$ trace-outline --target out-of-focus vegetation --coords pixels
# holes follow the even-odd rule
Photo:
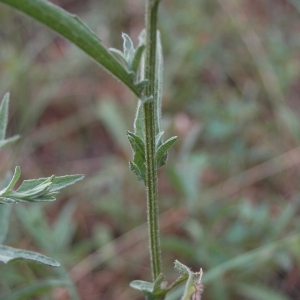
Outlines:
[[[204,268],[205,299],[223,300],[232,299],[277,300],[298,299],[300,292],[300,196],[299,192],[300,134],[299,113],[300,60],[299,53],[300,6],[296,0],[236,0],[165,0],[161,3],[159,24],[165,53],[164,103],[163,126],[167,136],[178,135],[180,139],[169,154],[169,164],[160,171],[160,202],[164,272],[172,281],[174,260],[178,259],[196,270]],[[38,279],[48,288],[53,286],[48,293],[27,299],[70,299],[64,287],[56,287],[57,282],[48,279],[70,278],[77,286],[81,299],[141,299],[138,292],[128,287],[130,281],[150,275],[145,221],[146,207],[143,186],[128,169],[132,154],[124,132],[131,129],[137,100],[81,51],[33,20],[1,5],[0,10],[0,94],[11,91],[11,122],[8,129],[23,136],[18,146],[1,154],[1,174],[13,167],[16,154],[20,157],[18,162],[27,178],[76,173],[86,173],[86,180],[75,186],[76,194],[65,194],[65,199],[49,205],[16,205],[7,244],[25,249],[38,250],[58,260],[64,267],[58,271],[20,262],[1,266],[0,294],[4,295],[28,285]],[[121,48],[121,32],[127,32],[136,43],[144,22],[143,1],[131,0],[126,1],[114,0],[90,1],[60,0],[55,3],[78,15],[97,32],[107,47]],[[167,300],[178,299],[180,294],[173,293]]]

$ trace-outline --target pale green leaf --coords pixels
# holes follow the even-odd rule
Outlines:
[[[131,39],[127,34],[123,33],[122,35],[123,41],[123,48],[124,56],[126,60],[127,66],[128,71],[132,71],[131,66],[132,66],[132,62],[134,58],[135,51],[132,40]]]
[[[59,267],[60,265],[58,262],[53,259],[35,252],[29,251],[13,248],[8,246],[0,245],[0,261],[7,263],[11,261],[20,260],[27,260],[55,267]]]
[[[0,150],[12,144],[17,141],[20,137],[19,135],[16,135],[10,138],[5,139],[0,141]]]
[[[109,51],[115,55],[120,61],[122,63],[125,65],[126,65],[126,58],[124,56],[123,52],[117,49],[113,48],[109,48]]]
[[[12,178],[10,182],[6,188],[5,188],[1,191],[0,192],[0,196],[4,195],[5,193],[13,188],[19,179],[21,174],[21,170],[19,166],[18,166],[14,168],[16,169],[15,170]]]
[[[4,96],[0,106],[0,141],[4,140],[5,139],[7,124],[8,120],[8,116],[9,98],[10,94],[8,93],[7,92]]]

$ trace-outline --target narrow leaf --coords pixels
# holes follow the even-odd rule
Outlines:
[[[8,116],[9,98],[10,93],[6,93],[4,96],[0,106],[0,141],[4,140],[5,139],[7,123],[8,121]]]
[[[124,56],[123,52],[120,51],[120,50],[113,48],[109,48],[109,51],[115,55],[120,61],[122,63],[125,65],[126,65],[126,60]]]
[[[161,32],[157,31],[157,38],[156,55],[155,72],[154,93],[153,97],[155,102],[155,108],[156,130],[156,134],[157,134],[161,131],[160,126],[161,128],[161,113],[162,105],[163,83],[163,58],[161,40],[160,33]]]
[[[13,188],[19,179],[21,174],[21,170],[19,166],[18,165],[15,169],[14,174],[10,182],[6,188],[4,188],[1,192],[0,190],[0,195],[4,195],[5,193]]]
[[[11,6],[19,10],[44,24],[67,39],[72,42],[94,59],[124,84],[135,94],[139,97],[141,92],[134,83],[123,66],[119,62],[102,44],[97,35],[90,29],[76,16],[69,13],[57,6],[47,1],[41,0],[28,0],[24,1],[16,0],[0,0],[1,2]]]
[[[277,290],[273,290],[265,286],[259,285],[239,284],[237,290],[239,294],[250,299],[257,300],[264,300],[268,299],[277,300],[289,300],[290,298],[284,295],[284,294]]]
[[[7,295],[3,294],[0,295],[0,299],[5,300],[19,300],[32,299],[37,296],[44,293],[53,288],[63,286],[68,286],[69,282],[65,280],[59,279],[60,280],[51,279],[47,279],[45,280],[41,280],[28,285],[24,287],[13,290]]]
[[[140,45],[135,51],[135,52],[132,62],[131,66],[131,70],[135,73],[137,73],[138,69],[139,68],[143,53],[144,49],[145,49],[145,45]]]
[[[144,136],[144,122],[143,103],[141,99],[140,98],[137,104],[137,108],[134,123],[134,133],[138,136],[143,140],[145,139]],[[144,74],[145,66],[145,55],[142,55],[140,65],[139,75],[140,85],[144,82],[145,82]],[[145,42],[145,30],[144,30],[140,33],[139,38],[139,44],[144,46]],[[145,88],[145,86],[144,85],[141,89]],[[148,84],[147,80],[145,84]]]
[[[159,132],[156,136],[156,142],[155,140],[156,150],[162,143],[162,137],[164,133],[164,131]]]
[[[20,200],[15,198],[10,197],[6,197],[0,196],[0,203],[3,204],[11,204],[16,203]]]
[[[0,141],[0,150],[12,144],[17,141],[20,137],[19,135],[16,135],[10,138],[6,139]]]
[[[20,260],[27,260],[55,267],[59,267],[60,265],[58,262],[53,259],[35,252],[29,251],[13,248],[8,246],[0,245],[0,261],[7,263],[11,261]]]
[[[0,205],[0,244],[3,243],[6,238],[8,230],[9,220],[9,218],[11,211],[12,206],[10,205]],[[1,199],[0,201],[1,203]]]
[[[135,118],[134,123],[134,133],[138,136],[143,140],[144,140],[144,121],[143,104],[141,100],[138,100],[138,101]]]

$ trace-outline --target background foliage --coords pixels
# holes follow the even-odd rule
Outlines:
[[[174,280],[173,261],[177,259],[197,270],[202,267],[204,271],[205,299],[223,300],[232,299],[296,299],[300,293],[299,176],[300,149],[299,104],[300,63],[299,22],[300,7],[295,0],[240,1],[218,0],[164,0],[161,5],[159,25],[164,46],[165,66],[163,114],[165,137],[178,135],[179,139],[169,154],[169,164],[160,171],[160,195],[164,271]],[[127,162],[133,158],[124,130],[132,130],[132,121],[135,114],[136,99],[81,51],[31,19],[1,5],[0,14],[0,93],[11,91],[9,134],[20,133],[22,137],[17,147],[7,149],[1,153],[1,171],[3,175],[16,164],[21,166],[23,177],[30,178],[77,173],[87,174],[86,179],[75,186],[71,195],[69,189],[62,193],[66,198],[51,204],[17,205],[10,223],[10,234],[6,243],[11,246],[40,251],[58,260],[65,267],[54,270],[21,262],[0,266],[1,277],[0,290],[2,296],[39,279],[52,291],[35,299],[69,299],[66,289],[57,279],[63,280],[65,286],[76,283],[81,299],[140,299],[139,293],[129,287],[129,281],[150,276],[145,225],[145,197],[142,185],[129,170]],[[106,46],[122,49],[121,31],[129,34],[136,43],[144,22],[144,2],[135,0],[110,0],[94,1],[60,0],[55,3],[80,16],[101,38]],[[180,294],[173,293],[168,299],[178,299]],[[13,161],[19,155],[19,162]]]

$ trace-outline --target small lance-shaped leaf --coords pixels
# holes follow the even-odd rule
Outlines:
[[[141,60],[143,52],[145,48],[145,45],[141,44],[135,50],[133,43],[131,39],[127,34],[123,33],[122,35],[123,41],[123,52],[117,49],[113,48],[109,48],[110,52],[114,54],[126,68],[126,69],[132,78],[135,83],[137,88],[141,91],[144,90],[145,87],[148,82],[147,81],[143,81],[139,82],[138,70]]]
[[[76,16],[69,13],[57,6],[45,0],[0,0],[1,2],[11,6],[19,10],[44,24],[72,42],[94,59],[124,84],[135,94],[139,97],[142,91],[137,87],[131,77],[125,69],[102,44],[101,41],[95,33]]]
[[[122,35],[123,41],[123,48],[124,56],[126,60],[127,66],[128,71],[131,71],[132,62],[134,57],[135,51],[132,40],[131,39],[127,34],[123,33]]]
[[[146,170],[145,165],[145,148],[143,140],[139,137],[133,133],[129,131],[127,131],[127,136],[133,151],[134,155],[134,157],[133,162],[130,162],[130,168],[137,176],[139,181],[145,181]]]
[[[6,264],[7,263],[11,261],[20,260],[27,260],[55,267],[59,267],[60,265],[58,262],[53,259],[43,255],[30,251],[23,250],[14,248],[8,246],[0,245],[0,261],[1,261]]]
[[[139,68],[143,53],[145,49],[145,45],[139,45],[135,52],[131,65],[131,70],[135,73],[137,73],[138,69]],[[139,84],[140,86],[140,83]]]
[[[13,143],[17,140],[19,139],[19,135],[17,135],[7,139],[5,139],[6,133],[7,124],[8,120],[8,116],[9,98],[9,93],[6,93],[4,96],[0,106],[0,149],[1,149]]]
[[[169,139],[161,145],[158,148],[156,152],[157,160],[157,168],[158,168],[166,164],[167,158],[167,150],[175,143],[178,138],[179,137],[175,136]]]

